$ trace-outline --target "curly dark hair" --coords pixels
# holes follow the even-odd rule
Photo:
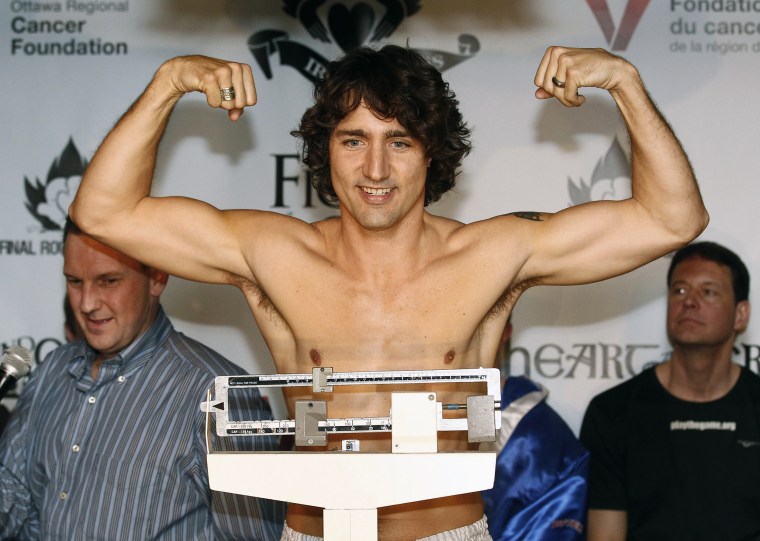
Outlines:
[[[363,101],[373,113],[384,119],[396,119],[412,136],[423,144],[426,156],[431,162],[426,179],[425,206],[440,199],[442,195],[454,187],[462,160],[471,151],[470,132],[458,108],[458,101],[438,70],[419,54],[409,49],[389,44],[379,50],[364,47],[353,49],[340,59],[328,64],[325,77],[315,83],[314,93],[315,103],[304,113],[299,128],[291,134],[302,139],[303,162],[311,169],[312,184],[324,199],[334,202],[338,199],[332,185],[329,156],[329,140],[334,128]]]

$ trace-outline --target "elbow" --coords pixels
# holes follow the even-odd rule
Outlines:
[[[700,235],[707,227],[709,223],[710,219],[709,214],[706,208],[702,207],[701,211],[694,221],[688,242],[690,242]]]
[[[704,231],[709,223],[709,215],[706,209],[702,207],[699,212],[695,213],[687,220],[674,230],[676,242],[679,246],[683,246],[693,241]]]
[[[88,212],[87,207],[75,198],[68,210],[68,216],[78,229],[89,236],[93,237],[97,237],[99,223],[103,223],[103,221],[98,219],[96,213]]]
[[[86,213],[82,212],[81,206],[76,199],[69,205],[68,213],[68,217],[81,231],[86,232],[90,229],[86,227]]]
[[[697,236],[703,232],[707,227],[709,223],[710,219],[709,212],[705,209],[707,208],[703,208],[701,216],[701,219],[699,229]]]

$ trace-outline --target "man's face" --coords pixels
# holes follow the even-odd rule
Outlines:
[[[411,137],[407,130],[395,119],[383,120],[377,117],[362,103],[336,126],[330,138],[330,158],[332,183],[341,205],[342,212],[347,213],[363,227],[369,230],[377,231],[390,229],[408,215],[412,209],[417,209],[421,217],[424,206],[425,183],[429,162],[421,142]]]
[[[73,312],[89,345],[99,353],[96,360],[104,360],[112,357],[127,346],[152,323],[159,297],[165,286],[167,275],[146,268],[134,260],[107,247],[88,237],[77,234],[69,234],[66,240],[64,250],[64,272],[67,282],[67,291]]]
[[[741,332],[746,327],[749,316],[749,305],[748,301],[735,302],[731,272],[728,267],[699,257],[691,257],[678,264],[673,272],[668,296],[667,327],[669,337],[673,345],[716,346],[729,342],[733,343],[736,333]]]

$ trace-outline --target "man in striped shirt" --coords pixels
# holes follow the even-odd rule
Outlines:
[[[258,540],[278,539],[284,522],[284,504],[211,491],[208,487],[204,418],[198,406],[216,375],[243,374],[243,370],[207,347],[176,331],[158,302],[167,281],[167,273],[146,266],[89,238],[70,223],[64,233],[64,272],[72,308],[85,337],[54,350],[34,372],[22,394],[0,444],[0,539],[11,537],[21,540],[175,540],[179,541],[235,539]],[[271,418],[271,411],[258,393],[252,393],[244,407],[247,418]],[[265,438],[239,442],[214,441],[216,448],[274,449],[276,442]]]

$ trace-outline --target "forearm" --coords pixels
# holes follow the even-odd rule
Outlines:
[[[174,106],[182,94],[172,89],[166,63],[157,72],[146,89],[119,121],[102,143],[86,170],[76,197],[69,211],[72,218],[82,229],[96,236],[102,236],[109,228],[118,227],[116,219],[124,213],[135,209],[139,202],[150,194],[158,146]]]
[[[586,103],[583,88],[597,88],[607,90],[616,102],[630,135],[632,150],[632,198],[622,201],[598,201],[569,208],[550,216],[544,216],[535,228],[538,248],[526,264],[526,275],[539,277],[543,283],[561,285],[593,282],[628,272],[690,242],[706,228],[708,218],[690,163],[677,138],[650,98],[636,68],[624,59],[601,49],[581,49],[552,46],[547,49],[539,65],[534,81],[537,86],[536,97],[540,99],[555,98],[567,107],[578,107]]]
[[[673,131],[650,98],[635,68],[627,63],[625,82],[610,92],[617,104],[628,129],[631,143],[632,196],[664,230],[673,236],[674,243],[682,244],[690,241],[703,231],[708,221],[708,215],[703,203],[692,167],[685,152]]]

